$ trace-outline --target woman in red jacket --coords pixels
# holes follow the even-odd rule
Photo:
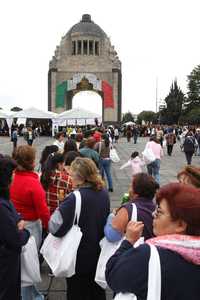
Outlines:
[[[50,216],[49,210],[46,203],[46,197],[45,192],[39,180],[38,175],[34,171],[36,150],[32,147],[27,145],[25,146],[19,146],[15,153],[15,159],[17,163],[17,168],[15,172],[14,177],[10,189],[10,196],[17,211],[26,222],[26,227],[35,238],[38,249],[39,249],[41,243],[42,237],[42,228],[47,229]],[[34,286],[30,286],[22,289],[22,299],[25,300],[27,299],[28,295],[34,295],[35,298],[37,292]],[[43,299],[43,296],[41,294],[41,298],[37,295],[37,299]]]

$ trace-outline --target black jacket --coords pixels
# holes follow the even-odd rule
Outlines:
[[[21,277],[20,260],[21,248],[28,240],[30,233],[26,230],[18,231],[17,224],[20,218],[11,202],[5,199],[0,198],[0,300],[18,300],[22,298],[20,298],[21,284]]]
[[[106,269],[106,279],[110,287],[115,293],[122,292],[134,293],[137,297],[138,300],[146,300],[147,295],[148,275],[148,265],[150,257],[150,245],[144,244],[135,249],[129,242],[125,240],[117,251],[108,261]],[[161,300],[200,300],[200,265],[195,265],[187,261],[181,256],[173,251],[157,247],[160,258],[161,268]]]
[[[107,217],[110,211],[110,205],[108,193],[106,190],[96,191],[89,187],[85,187],[79,189],[81,196],[81,212],[79,221],[79,225],[83,234],[79,247],[77,255],[76,268],[76,275],[89,275],[94,276],[98,259],[100,252],[100,248],[99,244],[100,240],[104,237],[104,227],[106,223]],[[54,235],[58,237],[64,236],[69,230],[72,226],[74,218],[75,206],[75,197],[73,193],[72,193],[67,196],[64,202],[60,205],[59,209],[63,219],[63,223],[56,233]]]

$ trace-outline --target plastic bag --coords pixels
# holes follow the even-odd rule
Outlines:
[[[124,238],[124,237],[119,241],[113,243],[108,241],[106,237],[105,237],[100,241],[101,251],[96,270],[95,278],[95,282],[103,288],[105,289],[107,288],[107,284],[105,276],[106,265],[109,259],[116,251],[120,246]],[[137,221],[137,208],[135,204],[133,202],[132,207],[132,213],[131,220],[133,221]]]
[[[73,225],[66,235],[61,238],[55,237],[50,233],[45,240],[43,245],[40,251],[46,261],[50,267],[55,277],[72,277],[75,273],[76,260],[78,248],[82,237],[82,233],[78,224],[81,208],[81,196],[79,191],[74,191],[76,198],[76,205],[74,223],[77,216],[77,225]]]
[[[105,277],[105,271],[107,262],[109,259],[115,252],[119,247],[122,241],[121,240],[117,242],[113,243],[109,242],[105,237],[100,241],[101,251],[98,262],[95,277],[95,282],[99,285],[104,289],[108,288],[107,287],[107,283]]]
[[[143,152],[142,152],[144,160],[146,164],[149,164],[156,160],[156,158],[151,148],[145,148]]]
[[[32,235],[25,246],[23,246],[21,256],[21,286],[23,287],[32,285],[36,283],[41,282],[40,269],[38,254],[35,238]]]
[[[116,163],[120,161],[120,159],[116,150],[117,149],[112,148],[111,150],[110,148],[110,158],[112,161],[112,162]]]

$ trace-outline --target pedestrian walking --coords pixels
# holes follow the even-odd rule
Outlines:
[[[128,142],[130,142],[132,135],[132,130],[130,125],[129,124],[126,130],[127,143]]]
[[[173,128],[170,128],[169,127],[168,132],[165,136],[166,141],[167,151],[168,156],[171,156],[172,155],[173,147],[176,142],[176,136],[173,132]]]
[[[25,134],[25,138],[27,142],[28,145],[31,146],[32,146],[33,142],[35,138],[35,136],[34,132],[30,126],[29,128],[28,126],[27,131]]]
[[[135,145],[137,142],[137,141],[139,134],[139,130],[137,126],[134,126],[132,130],[132,132],[134,143]]]
[[[95,148],[99,154],[100,158],[99,165],[100,163],[100,170],[103,180],[106,174],[106,176],[108,184],[108,190],[111,192],[113,192],[113,184],[111,172],[111,164],[110,153],[111,143],[107,134],[103,134],[102,137],[102,141],[101,141],[95,145]]]
[[[130,159],[124,164],[120,167],[120,171],[121,170],[127,167],[131,167],[132,173],[133,176],[137,174],[142,172],[142,167],[143,165],[144,167],[145,163],[139,156],[139,152],[136,151],[132,153]]]
[[[11,135],[11,140],[13,144],[13,152],[14,152],[17,146],[18,136],[18,132],[17,127],[15,127],[12,132]]]
[[[147,168],[148,174],[154,177],[158,184],[160,184],[160,175],[159,173],[160,169],[160,165],[161,159],[164,154],[163,155],[163,150],[161,146],[159,141],[157,140],[155,135],[150,137],[150,141],[148,143],[147,141],[146,148],[152,149],[151,150],[155,156],[155,160],[149,164],[147,164]]]
[[[195,138],[192,131],[191,130],[186,134],[185,139],[183,145],[183,151],[185,152],[186,160],[188,165],[191,165],[192,159],[192,157],[195,151]]]

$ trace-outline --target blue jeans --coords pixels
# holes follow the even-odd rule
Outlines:
[[[147,165],[148,174],[154,177],[154,178],[159,185],[160,183],[160,176],[159,172],[160,168],[160,159],[156,159],[156,160],[152,162],[153,163]]]
[[[138,135],[133,135],[134,144],[136,144],[137,143]]]
[[[104,177],[104,172],[106,175],[108,183],[108,187],[109,189],[113,189],[113,185],[112,180],[110,169],[111,169],[111,160],[109,159],[100,159],[100,171],[103,179]]]
[[[21,288],[21,292],[22,300],[44,300],[44,296],[38,292],[35,286],[26,286],[28,287],[23,287]]]

